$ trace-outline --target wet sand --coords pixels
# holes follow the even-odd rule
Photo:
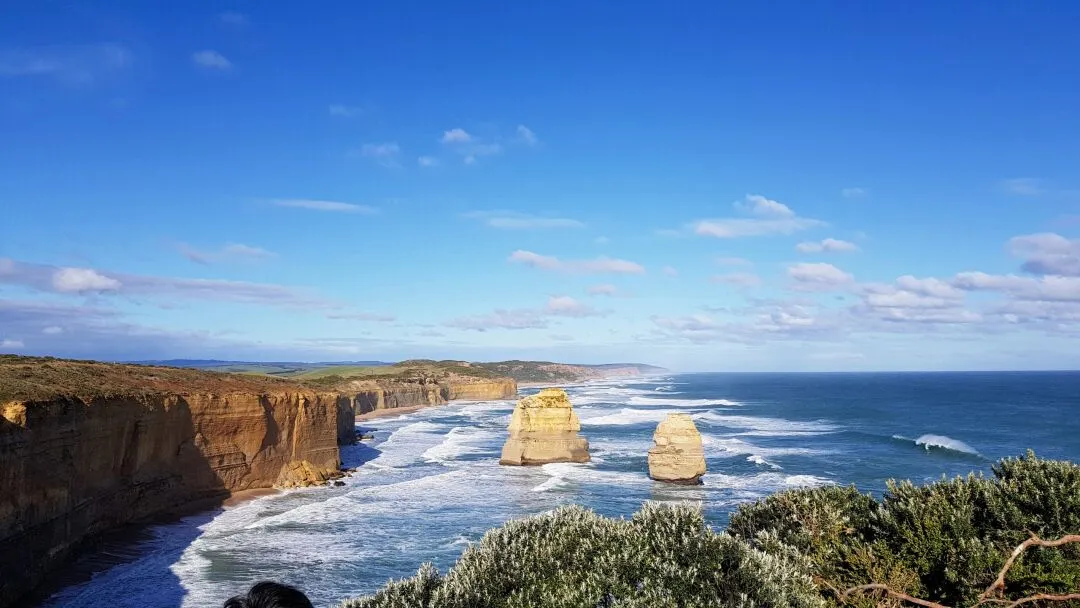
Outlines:
[[[231,507],[265,496],[278,494],[282,491],[274,488],[258,488],[256,489],[244,490],[233,492],[222,502],[222,507]]]

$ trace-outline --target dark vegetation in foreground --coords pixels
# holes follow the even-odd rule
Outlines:
[[[1070,462],[1038,459],[1030,451],[1025,457],[999,461],[991,478],[974,475],[917,487],[907,482],[893,483],[879,501],[852,488],[832,487],[786,491],[738,509],[725,533],[712,532],[700,511],[690,506],[667,507],[647,504],[629,520],[605,518],[580,507],[567,507],[491,530],[443,576],[426,563],[413,578],[392,582],[372,596],[344,602],[343,608],[583,607],[604,608],[739,606],[746,607],[906,606],[919,603],[927,607],[1049,605],[1080,608],[1080,537],[1067,537],[1080,533],[1080,466]],[[1040,546],[1031,535],[1048,540],[1063,539],[1059,546]]]

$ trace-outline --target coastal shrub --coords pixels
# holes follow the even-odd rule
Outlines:
[[[427,564],[414,577],[392,582],[372,596],[346,602],[344,608],[525,608],[609,608],[726,606],[815,607],[850,605],[861,608],[905,606],[902,600],[865,593],[842,598],[843,590],[870,583],[885,584],[892,590],[950,606],[971,606],[996,577],[1015,548],[1033,534],[1048,540],[1080,532],[1080,466],[1070,462],[1039,459],[1029,451],[1024,457],[1003,459],[993,467],[993,477],[974,475],[917,486],[908,482],[890,482],[880,501],[851,487],[824,487],[783,492],[737,509],[725,533],[712,532],[700,511],[687,506],[669,507],[647,504],[630,519],[607,519],[581,507],[564,507],[550,513],[514,521],[489,532],[443,576]],[[1055,548],[1031,548],[1009,569],[1004,597],[1014,600],[1040,593],[1064,594],[1080,591],[1080,543]],[[1080,608],[1080,600],[1056,606]]]
[[[802,554],[825,597],[836,603],[837,591],[866,583],[884,583],[894,590],[950,605],[969,605],[992,583],[1014,548],[1034,533],[1045,539],[1080,533],[1080,466],[1070,462],[1042,460],[1029,451],[1024,457],[1004,459],[993,467],[993,479],[975,475],[916,486],[908,482],[891,482],[880,503],[849,488],[819,488],[785,492],[741,508],[731,517],[730,533],[773,555]],[[1039,592],[1064,593],[1080,589],[1080,546],[1068,545],[1058,548],[1037,548],[1028,551],[1011,569],[1007,578],[1007,597],[1016,599]],[[853,598],[852,603],[870,602],[870,597]]]
[[[581,507],[564,507],[546,514],[514,521],[488,532],[477,544],[467,549],[444,577],[427,564],[412,578],[392,582],[372,596],[344,602],[343,608],[523,608],[527,607],[574,608],[702,607],[708,606],[821,608],[823,603],[802,563],[782,555],[770,555],[728,535],[712,532],[698,508],[647,504],[629,520],[605,518]]]

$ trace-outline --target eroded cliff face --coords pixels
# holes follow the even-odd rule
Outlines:
[[[388,386],[379,386],[372,382],[360,383],[355,387],[354,411],[358,415],[380,410],[409,407],[441,405],[453,400],[489,400],[510,399],[517,395],[517,383],[511,379],[498,379],[487,381],[463,382],[395,383]]]
[[[451,382],[446,385],[448,400],[492,400],[511,399],[517,396],[517,385],[514,380],[507,378],[485,381],[479,381],[466,383],[462,382]]]
[[[289,487],[317,482],[337,472],[340,464],[337,444],[340,433],[341,400],[337,394],[292,390],[268,392],[184,393],[133,392],[128,396],[63,397],[0,404],[0,574],[0,606],[6,605],[31,588],[84,538],[115,526],[202,499],[219,498],[232,491],[281,485]]]

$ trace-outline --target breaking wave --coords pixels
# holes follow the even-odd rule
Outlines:
[[[917,446],[922,447],[928,451],[935,449],[945,450],[975,456],[981,456],[980,452],[964,442],[944,435],[928,434],[924,434],[917,438],[913,439],[899,435],[893,435],[892,438],[898,440],[908,442],[912,442]]]
[[[580,411],[578,415],[582,425],[587,426],[628,425],[656,422],[657,424],[673,411],[660,409],[648,410],[624,408],[614,413],[593,416],[587,411]]]
[[[734,406],[743,405],[735,401],[724,399],[693,399],[663,398],[640,396],[634,396],[629,399],[628,403],[631,405],[654,406],[691,407]]]

